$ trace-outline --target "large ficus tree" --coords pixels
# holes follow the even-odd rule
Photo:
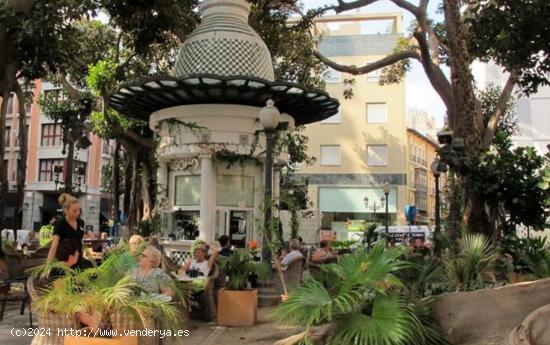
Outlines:
[[[57,63],[73,59],[68,48],[77,44],[74,33],[75,29],[73,25],[75,21],[93,15],[95,6],[91,0],[55,0],[47,1],[25,0],[1,0],[0,5],[0,93],[1,100],[0,125],[0,155],[4,155],[5,147],[4,133],[9,95],[13,92],[17,96],[19,119],[18,123],[19,131],[19,153],[18,157],[16,209],[14,229],[21,228],[21,220],[18,214],[22,207],[26,180],[27,146],[26,119],[25,103],[31,101],[24,96],[28,93],[25,86],[30,84],[34,80],[46,77],[50,73],[55,73]],[[4,162],[0,158],[0,195],[6,195],[7,185]],[[0,229],[4,218],[5,198],[0,198]]]
[[[428,0],[411,1],[391,0],[397,6],[411,13],[415,19],[411,34],[399,43],[393,53],[375,62],[360,67],[338,64],[316,51],[315,55],[328,66],[340,71],[355,75],[368,73],[383,68],[386,75],[382,80],[397,81],[404,75],[410,59],[419,61],[431,85],[446,105],[448,124],[455,138],[464,138],[464,150],[446,156],[447,161],[458,175],[462,184],[468,184],[467,174],[479,163],[480,156],[487,150],[495,135],[499,121],[515,86],[520,86],[525,92],[532,92],[539,86],[549,83],[548,74],[550,70],[550,22],[546,19],[550,13],[550,2],[545,0],[495,0],[487,1],[443,0],[437,2],[445,18],[441,23],[428,18]],[[493,60],[510,73],[508,79],[497,99],[496,105],[487,119],[475,91],[475,82],[470,67],[474,59]],[[450,208],[466,207],[464,217],[470,230],[490,232],[481,198],[466,191],[465,198]],[[348,1],[338,0],[335,5],[318,9],[316,13],[323,14],[332,10],[338,13],[367,6],[380,0],[366,0]],[[444,71],[444,66],[450,67],[450,78]]]

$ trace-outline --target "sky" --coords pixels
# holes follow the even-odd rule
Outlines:
[[[446,110],[444,105],[439,96],[434,90],[428,80],[419,62],[413,60],[411,65],[413,69],[407,74],[406,81],[406,89],[407,109],[414,107],[425,110],[436,119],[436,123],[438,127],[442,127]],[[413,17],[410,13],[397,6],[388,0],[382,0],[362,8],[359,10],[363,13],[392,12],[400,12],[404,14],[404,22],[402,26],[405,29],[409,27]],[[302,0],[306,9],[315,8],[326,5],[332,5],[338,2],[335,0]],[[437,19],[441,19],[441,15],[436,13],[436,6],[433,1],[428,11],[431,18]],[[418,1],[412,1],[414,4]]]

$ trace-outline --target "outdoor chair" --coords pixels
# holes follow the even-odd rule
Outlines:
[[[220,270],[219,266],[216,264],[214,264],[207,278],[204,290],[198,293],[192,294],[199,307],[192,309],[191,316],[205,321],[211,321],[215,319],[217,314],[216,296],[217,292],[216,288],[215,283],[218,278]]]
[[[81,326],[74,315],[63,314],[52,312],[36,312],[38,322],[38,326],[40,329],[49,330],[51,334],[47,336],[41,335],[38,332],[32,339],[31,345],[63,345],[64,339],[63,335],[58,333],[57,329],[77,329]],[[27,282],[26,285],[30,298],[31,304],[40,297],[37,288],[38,279],[30,277]]]
[[[162,253],[161,262],[161,266],[162,270],[166,272],[167,274],[171,274],[174,272],[178,272],[180,268],[180,266],[171,258],[164,254],[164,252]]]
[[[1,305],[0,310],[0,321],[2,321],[4,316],[6,304],[11,301],[21,301],[20,315],[24,315],[25,306],[29,304],[30,300],[26,283],[27,279],[22,262],[22,257],[12,248],[6,247],[4,250],[4,257],[7,272],[2,272],[4,273],[0,283],[0,301]],[[30,325],[32,328],[32,314],[29,306],[29,313]]]
[[[286,267],[283,271],[283,277],[287,291],[289,292],[302,284],[302,276],[305,265],[306,259],[305,257],[299,257],[292,260]],[[280,281],[280,279],[275,279],[275,285],[278,292],[282,294],[285,292]]]

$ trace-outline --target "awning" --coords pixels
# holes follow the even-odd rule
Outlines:
[[[375,204],[377,208],[376,213],[385,213],[385,204],[381,205],[380,197],[384,196],[383,188],[347,188],[319,187],[319,207],[321,212],[338,212],[361,213],[374,213],[373,207]],[[388,213],[397,213],[397,199],[396,195],[397,191],[395,188],[390,188],[388,206]],[[364,197],[369,198],[368,208],[365,207]]]

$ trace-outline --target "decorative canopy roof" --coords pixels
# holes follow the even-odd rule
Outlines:
[[[332,98],[324,91],[305,88],[298,84],[286,82],[271,82],[260,78],[242,77],[222,77],[214,75],[192,75],[185,78],[165,77],[151,77],[139,83],[126,85],[110,96],[110,104],[113,108],[130,117],[147,121],[151,113],[162,109],[181,105],[200,104],[237,104],[261,107],[265,106],[267,100],[271,98],[281,113],[287,113],[295,119],[296,125],[307,124],[325,119],[337,113],[339,105],[338,100]]]
[[[173,77],[151,77],[137,83],[124,85],[109,97],[111,107],[130,117],[147,121],[151,113],[165,108],[183,105],[200,104],[237,104],[264,107],[268,99],[273,99],[277,108],[293,117],[297,125],[315,122],[325,119],[337,113],[339,102],[323,91],[310,89],[295,83],[274,81],[274,75],[270,52],[260,36],[247,24],[251,6],[244,0],[204,0],[201,5],[202,21],[183,43],[176,60]]]

